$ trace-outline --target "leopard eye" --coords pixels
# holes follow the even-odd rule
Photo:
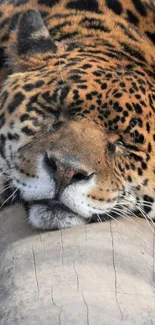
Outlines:
[[[54,132],[58,131],[61,127],[63,123],[62,121],[58,121],[54,122],[54,123],[52,127],[52,131]]]
[[[109,153],[114,154],[116,149],[116,147],[115,142],[112,142],[108,141],[107,144],[107,149]]]
[[[125,146],[123,142],[121,141],[116,141],[115,144],[115,146],[119,146],[120,148],[124,148]]]
[[[124,156],[129,156],[129,151],[127,146],[124,142],[120,141],[116,141],[115,143],[116,147],[116,151],[118,155],[122,156],[126,157]]]
[[[118,140],[114,142],[112,142],[108,141],[107,143],[107,147],[108,151],[110,154],[114,154],[115,152],[119,152],[121,149],[121,151],[123,150],[124,152],[125,147],[124,143]]]

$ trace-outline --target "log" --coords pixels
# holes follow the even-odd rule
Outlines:
[[[115,220],[58,231],[38,231],[33,229],[28,225],[24,209],[19,204],[1,210],[0,217],[0,325],[118,325],[122,324],[151,325],[155,324],[155,301],[154,280],[155,262],[154,257],[155,247],[154,225],[140,218]]]

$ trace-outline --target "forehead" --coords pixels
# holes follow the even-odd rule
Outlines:
[[[49,107],[49,114],[51,109],[56,108],[66,111],[71,115],[89,116],[100,122],[112,115],[114,116],[121,112],[125,109],[123,120],[127,117],[129,112],[140,113],[142,112],[140,105],[145,106],[148,95],[147,93],[149,88],[147,80],[145,76],[142,72],[132,69],[132,65],[129,65],[122,67],[118,65],[114,66],[107,64],[92,63],[92,64],[85,62],[82,66],[79,62],[73,67],[67,64],[62,67],[54,66],[49,64],[36,71],[12,74],[5,85],[3,91],[8,93],[9,100],[14,102],[17,97],[22,99],[31,103],[40,105],[43,107]]]
[[[52,91],[54,87],[63,88],[67,84],[70,89],[86,90],[87,93],[92,90],[96,90],[99,92],[106,93],[106,89],[112,89],[116,87],[120,87],[124,91],[134,93],[139,90],[143,91],[143,87],[146,83],[146,77],[144,73],[131,68],[133,67],[129,64],[124,66],[109,64],[111,63],[96,61],[91,63],[87,60],[70,65],[68,61],[61,63],[61,60],[59,60],[54,64],[49,64],[35,71],[21,73],[17,73],[10,76],[8,80],[8,86],[11,90],[15,91],[19,86],[26,92],[32,91],[43,86],[47,88]]]
[[[144,73],[140,71],[140,67],[135,69],[130,65],[122,67],[118,65],[113,67],[110,63],[102,65],[95,63],[89,64],[85,62],[85,64],[72,67],[67,65],[60,69],[57,66],[49,65],[36,71],[21,73],[16,73],[9,77],[8,81],[4,86],[3,93],[1,97],[3,111],[10,115],[7,119],[8,123],[15,122],[34,124],[35,132],[39,130],[46,117],[53,115],[58,118],[65,113],[68,119],[77,117],[86,118],[92,121],[97,125],[103,128],[108,132],[127,135],[133,140],[143,142],[144,136],[141,131],[137,133],[135,129],[143,126],[143,118],[147,120],[151,118],[152,111],[151,104],[153,100],[151,90],[152,85],[150,85]]]
[[[78,65],[73,67],[68,67],[67,65],[60,69],[50,64],[38,70],[24,73],[19,73],[13,74],[5,85],[3,90],[8,92],[9,98],[13,100],[14,96],[18,97],[19,91],[25,99],[35,101],[35,95],[38,95],[43,104],[55,105],[60,107],[69,108],[74,111],[76,105],[77,110],[83,108],[85,114],[88,114],[88,106],[90,112],[101,108],[101,104],[107,104],[111,106],[115,104],[116,111],[119,112],[119,108],[117,109],[118,103],[124,104],[125,101],[129,103],[135,100],[145,100],[146,91],[148,88],[147,80],[143,74],[137,71],[131,70],[131,66],[120,67],[119,65],[114,67],[107,63],[101,66],[99,63],[86,64],[79,65],[79,62]]]

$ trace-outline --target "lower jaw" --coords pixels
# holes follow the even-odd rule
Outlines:
[[[63,220],[63,217],[65,220],[65,216],[69,216],[73,219],[74,218],[77,220],[79,220],[79,224],[83,224],[88,223],[86,224],[95,223],[106,221],[111,219],[109,215],[108,217],[105,213],[103,214],[97,215],[99,214],[92,214],[92,216],[87,218],[79,215],[57,200],[49,199],[33,200],[29,201],[22,199],[20,195],[20,191],[17,191],[16,195],[15,200],[10,203],[23,202],[24,205],[27,211],[33,206],[37,206],[35,205],[42,206],[45,210],[46,208],[48,212],[51,211],[51,219],[52,217],[52,212],[54,216],[55,217],[58,213],[59,219]],[[112,218],[118,218],[118,216],[113,216],[112,214]],[[57,229],[57,227],[54,227],[50,229]],[[45,227],[45,229],[49,229],[47,228]],[[61,217],[62,214],[62,218]]]
[[[56,230],[85,224],[87,222],[85,219],[74,213],[69,209],[65,206],[60,203],[60,202],[52,200],[42,200],[40,201],[34,201],[27,203],[26,201],[25,205],[29,222],[32,226],[39,229],[48,230]]]
[[[83,220],[83,223],[96,223],[106,221],[111,219],[110,216],[106,215],[106,213],[98,215],[99,214],[92,214],[92,216],[87,218],[83,217],[84,216],[79,215],[70,209],[62,203],[60,201],[56,200],[43,199],[41,200],[36,200],[30,201],[28,204],[26,201],[25,205],[32,206],[36,205],[44,207],[46,207],[46,210],[49,211],[53,212],[54,216],[55,214],[59,214],[59,219],[61,214],[62,216],[62,220],[66,215],[68,216],[69,214],[71,218],[78,218],[81,220]],[[114,217],[117,218],[117,216]]]

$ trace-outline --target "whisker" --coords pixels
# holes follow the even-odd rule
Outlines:
[[[14,192],[4,201],[0,207],[0,210],[11,197],[12,199],[12,197],[19,189],[20,188],[16,188]]]
[[[4,188],[3,189],[0,193],[0,194],[4,193],[7,189],[11,189],[11,186],[10,185]]]
[[[110,216],[112,215],[106,212],[107,217],[108,216],[115,221],[119,222],[117,219],[112,216]]]
[[[116,208],[113,208],[112,211],[113,211],[118,215],[121,217],[122,217],[127,220],[131,221],[137,224],[135,221],[136,220],[134,220],[130,217],[125,216],[123,213],[124,212],[125,213],[127,213],[125,212],[130,213],[131,216],[133,216],[132,212],[128,210],[128,212],[126,211],[120,210]]]
[[[141,213],[147,222],[149,226],[151,229],[151,231],[155,232],[154,231],[150,223],[150,220],[154,227],[154,225],[153,220],[148,216],[146,214],[143,210],[138,204],[137,207],[137,208]]]
[[[101,217],[97,214],[97,219],[99,222],[103,222],[102,221]]]

